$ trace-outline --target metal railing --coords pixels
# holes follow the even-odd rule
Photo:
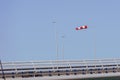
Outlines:
[[[120,59],[103,59],[101,60],[68,60],[62,61],[64,60],[54,61],[38,61],[22,62],[3,62],[2,65],[3,69],[0,69],[0,78],[14,78],[19,77],[23,78],[32,77],[38,77],[49,76],[53,76],[70,75],[79,75],[77,74],[81,75],[94,74],[100,74],[104,73],[108,74],[109,73],[113,73],[120,72]],[[4,74],[3,76],[2,72],[3,70]]]

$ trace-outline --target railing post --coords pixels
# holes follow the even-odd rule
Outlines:
[[[1,60],[0,59],[0,64],[3,77],[4,80],[6,80],[3,68]]]

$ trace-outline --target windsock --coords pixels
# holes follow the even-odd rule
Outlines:
[[[82,26],[76,27],[76,31],[77,30],[87,29],[88,27],[89,26],[86,25]]]

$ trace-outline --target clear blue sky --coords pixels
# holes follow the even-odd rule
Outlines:
[[[57,28],[58,36],[58,45],[59,59],[62,59],[62,44],[64,41],[64,49],[65,59],[95,59],[94,55],[95,51],[94,51],[96,48],[96,58],[100,59],[107,58],[119,58],[120,54],[120,0],[0,0],[0,59],[3,61],[21,61],[42,60],[55,60],[56,58],[56,48],[55,31],[55,27]],[[80,25],[88,25],[89,28],[87,30],[77,31],[74,29],[78,26],[82,26]],[[63,40],[62,36],[64,35],[66,36]],[[56,22],[55,24],[51,23],[55,21]]]

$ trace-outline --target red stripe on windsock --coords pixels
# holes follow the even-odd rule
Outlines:
[[[75,29],[78,30],[78,27]]]

